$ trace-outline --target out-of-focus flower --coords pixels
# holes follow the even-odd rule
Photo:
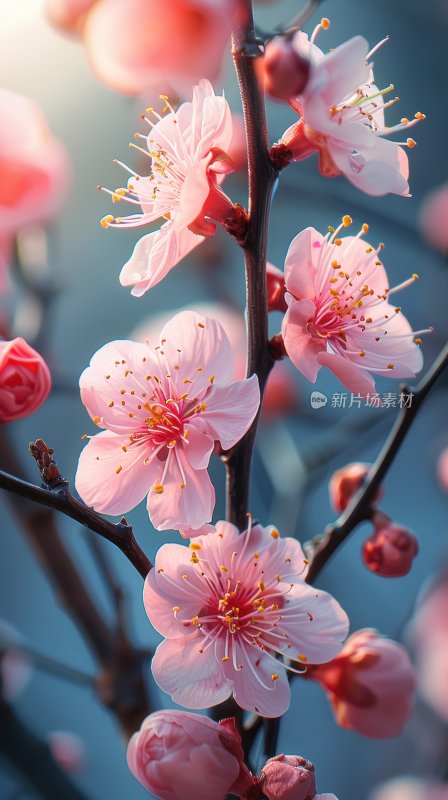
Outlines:
[[[163,279],[173,267],[206,237],[214,234],[218,223],[228,224],[235,214],[235,207],[219,186],[226,174],[234,170],[235,166],[229,157],[227,151],[232,139],[232,113],[224,96],[215,96],[212,86],[207,80],[202,80],[194,89],[193,102],[183,103],[176,112],[166,99],[168,113],[163,118],[150,109],[156,120],[155,125],[148,117],[144,118],[151,127],[150,133],[142,138],[146,141],[151,164],[150,176],[136,175],[127,167],[132,176],[128,181],[127,188],[119,188],[110,193],[114,202],[125,201],[142,210],[138,213],[122,217],[106,216],[102,219],[102,227],[139,227],[163,218],[166,220],[160,229],[145,235],[137,242],[132,255],[121,271],[120,282],[125,286],[133,286],[132,294],[140,296]]]
[[[286,101],[303,93],[310,75],[310,61],[298,53],[292,42],[284,36],[276,36],[266,45],[262,67],[262,77],[265,91],[274,99]]]
[[[440,454],[437,461],[437,475],[440,483],[446,492],[448,492],[448,446]]]
[[[396,287],[390,288],[387,274],[379,256],[382,245],[375,248],[360,238],[369,230],[365,223],[356,236],[338,237],[341,230],[351,224],[351,218],[347,214],[338,228],[323,236],[310,226],[296,236],[289,247],[285,264],[286,301],[288,305],[282,328],[285,348],[294,365],[314,384],[321,366],[327,366],[348,390],[365,397],[376,390],[372,373],[398,378],[413,377],[422,369],[423,360],[419,345],[422,340],[416,337],[428,331],[413,331],[400,309],[390,302],[391,296],[414,282],[419,277],[415,275]],[[377,395],[377,406],[382,403]]]
[[[62,145],[51,133],[41,110],[37,104],[29,98],[5,89],[0,89],[0,115],[2,122],[0,129],[0,169],[2,178],[0,184],[0,232],[2,236],[15,234],[21,227],[39,221],[45,221],[52,218],[58,211],[66,194],[69,177],[69,163],[65,150]]]
[[[317,32],[328,25],[317,25],[310,39],[302,32],[297,33],[294,40],[297,52],[311,61],[310,76],[303,93],[290,103],[300,116],[300,121],[291,126],[284,134],[279,144],[288,151],[289,159],[300,160],[315,152],[319,154],[319,169],[324,176],[331,177],[342,174],[352,183],[366,193],[377,196],[392,193],[409,196],[408,178],[409,172],[408,158],[402,146],[415,147],[415,141],[409,137],[403,142],[397,143],[384,138],[392,134],[405,132],[425,117],[418,112],[412,121],[404,117],[398,125],[386,127],[384,111],[399,98],[384,103],[384,97],[394,89],[393,84],[381,90],[374,83],[373,69],[369,61],[386,39],[369,51],[368,42],[361,36],[354,37],[326,55],[314,43]]]
[[[47,735],[47,741],[54,759],[65,772],[72,775],[78,774],[84,768],[86,761],[86,752],[84,743],[79,737],[72,733],[63,731],[53,731]]]
[[[448,784],[441,784],[418,779],[414,777],[399,777],[378,786],[369,797],[369,800],[448,800]]]
[[[423,595],[417,606],[416,611],[409,628],[410,640],[415,650],[415,656],[419,690],[424,699],[444,720],[448,722],[448,572],[440,575],[429,589]]]
[[[0,341],[0,422],[7,422],[31,415],[44,403],[48,396],[51,388],[51,377],[50,372],[42,356],[35,350],[22,338],[19,337],[10,341]]]
[[[215,320],[186,311],[173,317],[164,327],[152,346],[130,341],[118,341],[107,344],[96,353],[80,378],[81,398],[95,424],[106,430],[91,438],[81,455],[76,477],[76,487],[83,500],[98,511],[114,515],[129,512],[148,494],[147,507],[151,521],[158,530],[198,528],[211,520],[216,495],[206,469],[217,440],[225,450],[231,448],[247,431],[259,407],[258,377],[232,382],[233,357],[229,342],[223,329]]]
[[[383,577],[401,577],[408,574],[412,566],[413,561],[418,554],[419,549],[417,540],[414,534],[405,528],[392,522],[387,516],[380,512],[376,512],[373,517],[374,531],[364,542],[362,552],[364,562],[369,570]]]
[[[311,762],[299,756],[281,754],[268,760],[262,769],[259,781],[260,788],[268,800],[338,800],[333,794],[316,794],[315,768]]]
[[[420,211],[419,225],[421,233],[430,246],[444,255],[448,255],[448,182],[446,182],[430,193],[424,199]]]
[[[353,497],[357,492],[370,470],[372,464],[355,462],[346,465],[333,473],[329,483],[329,491],[330,501],[333,508],[337,513],[342,513],[347,507]],[[381,498],[383,493],[382,488],[378,488],[373,502],[378,502]]]
[[[238,0],[170,0],[166,4],[156,0],[85,0],[47,0],[46,10],[49,20],[57,26],[70,32],[79,32],[83,38],[91,65],[100,80],[114,90],[129,94],[139,94],[162,78],[180,90],[203,77],[213,80],[218,78],[225,50],[235,21],[241,20],[242,6]]]
[[[28,657],[19,650],[13,648],[0,651],[0,682],[1,686],[0,695],[8,702],[13,702],[21,693],[26,687],[31,677],[32,671],[31,665]]]
[[[12,236],[0,233],[0,294],[7,292],[9,287],[8,274],[8,268],[10,263],[12,251]]]
[[[380,635],[374,630],[364,629],[356,632],[348,638],[340,654],[331,663],[310,667],[307,676],[318,681],[328,694],[338,724],[346,728],[350,728],[363,735],[374,738],[387,738],[399,735],[411,715],[416,681],[409,657],[405,649],[397,643]]]
[[[161,800],[223,800],[229,792],[245,799],[247,790],[255,783],[253,777],[245,765],[241,739],[232,718],[218,723],[204,716],[177,710],[163,710],[152,714],[143,721],[140,731],[131,738],[128,748],[128,765],[134,775],[148,791]]]
[[[157,684],[177,702],[189,708],[203,708],[218,704],[233,694],[237,703],[244,709],[269,717],[281,716],[290,706],[290,689],[286,672],[287,664],[276,658],[277,653],[286,660],[292,657],[302,664],[328,661],[338,653],[348,630],[348,620],[344,611],[330,595],[304,583],[307,562],[299,543],[291,538],[281,539],[276,529],[256,526],[240,535],[236,527],[226,522],[218,522],[215,531],[194,539],[189,547],[173,544],[163,545],[158,552],[154,568],[147,577],[144,592],[145,608],[151,623],[166,638],[158,647],[152,661],[152,671]]]

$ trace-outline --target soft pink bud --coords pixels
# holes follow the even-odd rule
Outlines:
[[[36,351],[22,338],[20,337],[8,342],[4,341],[0,342],[0,423],[18,419],[29,415],[38,409],[47,398],[51,387],[51,379],[50,372],[42,356]]]
[[[296,97],[302,93],[308,81],[310,72],[310,64],[309,60],[298,54],[291,41],[281,36],[276,36],[266,45],[264,59],[264,80],[266,92],[275,99],[287,101],[292,97]]]
[[[329,483],[329,492],[331,505],[337,513],[343,512],[349,504],[352,498],[357,492],[370,470],[372,464],[354,462],[347,465],[333,473]],[[382,490],[378,488],[375,498],[375,502],[380,501],[382,494]]]
[[[400,577],[408,574],[419,549],[417,540],[414,534],[405,528],[391,522],[389,518],[377,512],[374,519],[374,532],[364,543],[362,551],[363,560],[368,569],[384,577]]]
[[[287,310],[287,306],[285,298],[285,284],[284,273],[279,269],[269,262],[267,262],[266,270],[268,311],[280,311],[284,312]]]
[[[244,764],[240,737],[232,719],[217,723],[203,716],[178,710],[166,710],[153,713],[145,719],[139,732],[132,737],[128,747],[128,765],[137,779],[160,800],[198,800],[222,800],[229,792],[244,798],[251,786],[255,785],[254,778]]]
[[[416,681],[407,651],[399,644],[382,636],[373,630],[363,629],[348,638],[339,656],[329,663],[308,668],[307,677],[317,680],[327,692],[338,723],[343,727],[350,728],[363,735],[375,738],[387,738],[398,735],[411,714]]]
[[[260,778],[260,786],[264,795],[270,800],[314,800],[316,793],[315,769],[313,764],[306,759],[298,756],[281,754],[267,761],[262,770]]]

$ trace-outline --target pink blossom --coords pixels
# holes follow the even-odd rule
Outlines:
[[[329,489],[330,501],[333,508],[337,513],[342,513],[347,507],[367,476],[372,465],[367,463],[353,462],[335,471],[331,477],[329,484]],[[378,488],[373,502],[378,502],[381,498],[383,493],[382,488]]]
[[[437,461],[437,475],[440,483],[444,490],[448,493],[448,446],[440,454]]]
[[[445,255],[448,255],[448,181],[428,194],[424,199],[420,209],[419,227],[424,238],[431,247]]]
[[[18,649],[12,647],[7,649],[0,648],[0,682],[1,686],[0,695],[8,702],[14,702],[17,698],[27,686],[32,676],[32,670],[29,657]]]
[[[370,796],[369,800],[448,800],[448,784],[444,784],[418,779],[414,777],[398,777],[378,786]]]
[[[229,449],[246,433],[259,407],[258,379],[255,375],[246,380],[232,381],[232,351],[224,330],[215,320],[186,311],[173,317],[163,328],[155,346],[129,341],[118,341],[107,344],[96,353],[80,378],[81,398],[94,422],[104,430],[90,440],[80,457],[75,486],[83,500],[98,511],[114,515],[129,512],[148,494],[147,507],[151,521],[158,530],[197,528],[210,521],[216,496],[206,468],[217,440],[224,449]]]
[[[211,317],[222,326],[230,342],[234,356],[234,365],[233,376],[234,380],[241,380],[246,375],[247,341],[246,326],[241,312],[226,304],[217,302],[205,302],[195,304],[189,308],[199,314]],[[262,421],[267,422],[296,410],[300,399],[298,388],[288,364],[278,361],[270,373],[264,395],[262,409]],[[138,341],[152,340],[173,312],[163,312],[159,314],[153,314],[136,327],[129,337]],[[269,265],[272,269],[282,275],[275,267]]]
[[[48,396],[51,388],[51,377],[50,372],[42,356],[35,350],[22,338],[19,337],[11,341],[0,341],[0,422],[7,422],[31,415],[44,403]]]
[[[419,690],[424,699],[444,720],[448,722],[448,574],[444,571],[420,599],[413,619],[410,625],[410,637],[415,649]]]
[[[35,102],[29,98],[5,89],[0,89],[0,114],[2,121],[0,129],[0,169],[2,177],[0,185],[0,234],[5,235],[15,234],[21,227],[32,223],[48,220],[58,212],[66,193],[69,176],[69,167],[67,155],[62,145],[51,133],[41,110]]]
[[[412,566],[413,561],[418,554],[419,549],[418,542],[414,534],[402,526],[394,523],[385,515],[380,512],[376,512],[373,517],[374,531],[364,542],[362,552],[364,562],[369,570],[383,577],[401,577],[408,574]]]
[[[157,553],[155,566],[146,579],[144,597],[146,612],[152,624],[165,638],[157,649],[152,661],[152,672],[157,683],[176,702],[190,708],[202,708],[218,704],[233,694],[240,707],[267,717],[281,716],[289,707],[290,693],[285,661],[277,659],[277,655],[297,660],[302,667],[306,662],[319,663],[330,660],[338,653],[348,628],[347,616],[336,601],[328,594],[307,585],[304,581],[306,563],[300,544],[292,538],[281,539],[277,530],[256,525],[240,535],[236,527],[226,522],[218,522],[215,531],[194,539],[189,547],[166,543]]]
[[[331,663],[309,668],[307,675],[320,682],[328,694],[338,724],[371,738],[387,738],[399,735],[411,715],[416,682],[414,673],[407,652],[397,643],[380,635],[374,630],[364,629],[356,632],[348,638],[340,654]]]
[[[345,216],[340,226],[323,236],[310,226],[296,236],[289,247],[285,264],[286,301],[288,305],[282,329],[285,348],[294,365],[314,384],[321,366],[328,367],[349,391],[365,396],[375,391],[375,383],[371,373],[398,378],[414,377],[422,367],[423,361],[419,346],[421,340],[414,337],[429,331],[413,332],[401,309],[390,302],[391,295],[416,281],[418,275],[390,289],[386,271],[378,255],[383,245],[375,248],[360,238],[369,228],[365,224],[357,235],[338,238],[339,231],[351,223],[351,217]]]
[[[408,176],[409,172],[408,159],[402,145],[414,148],[415,142],[411,137],[400,143],[385,139],[388,135],[406,131],[425,117],[418,112],[412,121],[403,118],[400,123],[389,127],[385,123],[384,109],[396,102],[397,98],[385,103],[383,98],[394,89],[393,84],[381,90],[374,84],[373,67],[369,60],[387,39],[381,42],[369,52],[368,42],[361,36],[354,37],[326,55],[313,43],[323,25],[318,25],[310,39],[302,32],[297,33],[294,42],[299,55],[308,57],[311,61],[310,77],[302,94],[290,103],[300,116],[300,121],[291,126],[282,137],[281,142],[294,160],[300,160],[317,151],[319,157],[319,169],[324,176],[331,177],[342,174],[352,183],[366,193],[377,196],[392,193],[409,196]]]
[[[144,118],[152,130],[143,138],[147,145],[147,154],[151,162],[151,172],[149,176],[136,175],[127,167],[132,176],[128,181],[127,188],[120,188],[111,193],[114,202],[123,200],[141,209],[137,214],[121,217],[106,216],[102,220],[103,227],[140,227],[165,217],[165,221],[159,230],[145,235],[137,242],[132,255],[121,271],[120,282],[125,286],[133,286],[132,294],[140,296],[163,279],[176,264],[207,237],[213,235],[217,224],[229,220],[233,213],[233,204],[218,186],[225,175],[235,168],[227,153],[232,140],[232,113],[224,96],[216,96],[209,81],[202,80],[194,89],[193,102],[183,103],[176,112],[165,98],[168,113],[162,118],[152,110],[147,111],[157,119],[155,125],[148,116]]]
[[[206,717],[178,710],[163,710],[152,714],[143,721],[140,731],[131,738],[128,748],[128,765],[135,776],[147,790],[162,800],[223,800],[229,792],[245,798],[246,792],[255,781],[245,765],[241,739],[232,718],[217,723]]]
[[[338,800],[333,794],[316,795],[315,769],[313,764],[306,759],[298,756],[281,754],[268,760],[262,769],[260,780],[260,786],[264,795],[270,800]]]
[[[242,21],[242,4],[237,0],[170,0],[164,4],[157,0],[86,0],[47,0],[45,9],[50,22],[66,31],[79,33],[83,38],[91,65],[98,78],[110,89],[132,95],[139,94],[162,79],[181,92],[203,76],[213,80],[218,79],[224,54],[229,41],[232,28],[237,20]]]

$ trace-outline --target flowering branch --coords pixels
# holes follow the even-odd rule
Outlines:
[[[233,33],[233,56],[239,83],[245,123],[248,158],[249,198],[249,212],[246,236],[241,244],[245,254],[248,345],[247,376],[257,374],[262,396],[273,362],[267,347],[268,321],[266,286],[266,254],[270,204],[277,173],[269,158],[267,127],[263,94],[259,88],[255,70],[255,60],[262,55],[255,33],[251,0],[245,0],[246,23],[244,29],[238,28]],[[227,472],[227,518],[241,529],[245,527],[249,498],[249,482],[252,456],[258,421],[258,416],[243,439],[224,456]]]
[[[328,527],[324,534],[315,541],[311,542],[311,546],[315,548],[307,578],[308,583],[313,583],[320,572],[330,558],[358,524],[371,517],[371,505],[380,484],[392,463],[410,427],[427,395],[448,364],[448,343],[414,390],[405,386],[400,389],[404,396],[410,399],[409,405],[404,404],[388,437],[375,462],[372,466],[362,486],[353,498],[345,511],[334,524]]]
[[[20,496],[25,497],[44,506],[55,509],[76,520],[85,527],[111,542],[120,549],[144,579],[153,566],[135,539],[132,528],[124,518],[117,524],[111,523],[90,508],[74,498],[69,489],[68,482],[61,477],[56,465],[52,461],[52,468],[48,482],[45,471],[50,465],[44,466],[41,473],[46,487],[39,487],[0,470],[0,487]],[[46,448],[46,453],[51,455],[53,451],[44,444],[43,440],[38,440],[29,447],[33,457],[39,460],[38,454],[41,447]]]

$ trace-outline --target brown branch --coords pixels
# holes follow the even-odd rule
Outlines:
[[[267,340],[266,253],[270,206],[273,187],[278,173],[274,168],[269,157],[267,127],[263,94],[260,90],[255,70],[255,62],[262,54],[256,37],[250,0],[245,0],[246,26],[235,30],[233,36],[233,56],[239,83],[245,123],[248,158],[249,200],[249,211],[247,231],[242,245],[245,257],[248,338],[247,376],[257,374],[262,395],[273,361],[268,351]],[[224,456],[227,473],[227,518],[241,529],[246,528],[246,515],[248,511],[251,462],[258,421],[258,416],[249,430],[240,442]]]
[[[409,406],[404,404],[384,445],[362,486],[353,498],[345,511],[334,524],[330,525],[322,536],[317,539],[317,547],[313,541],[315,548],[306,582],[313,583],[323,567],[358,524],[370,517],[372,504],[378,488],[392,463],[421,406],[429,392],[448,364],[448,344],[447,344],[418,385],[413,389],[405,386],[400,389],[404,397],[409,398]]]

